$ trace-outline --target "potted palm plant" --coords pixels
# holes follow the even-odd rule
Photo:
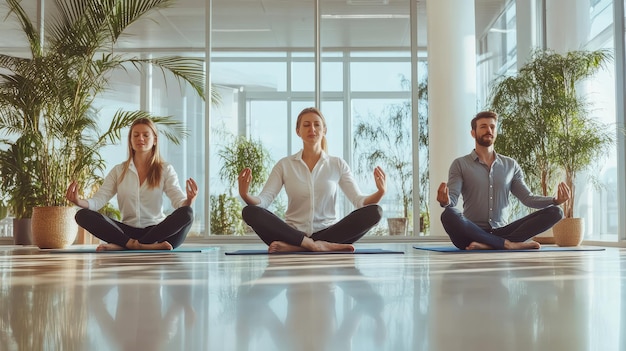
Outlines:
[[[65,190],[71,180],[78,180],[87,190],[95,182],[98,172],[103,170],[104,162],[99,153],[102,146],[120,141],[122,130],[136,118],[148,116],[166,128],[161,128],[166,136],[175,139],[182,131],[181,125],[170,117],[157,117],[143,111],[118,111],[106,132],[99,132],[98,123],[99,117],[94,102],[99,93],[107,89],[112,72],[145,65],[153,65],[173,74],[177,79],[189,83],[200,96],[204,97],[204,70],[202,59],[179,57],[164,57],[145,59],[125,56],[114,51],[116,42],[129,26],[155,10],[172,5],[172,0],[129,0],[103,1],[95,0],[55,2],[59,15],[46,21],[45,40],[40,35],[37,27],[24,10],[18,0],[7,0],[10,15],[17,19],[30,48],[29,58],[0,54],[0,131],[6,135],[6,148],[0,152],[0,171],[3,176],[2,190],[9,195],[9,203],[16,218],[32,218],[33,237],[37,228],[44,228],[41,246],[64,246],[70,244],[77,231],[73,217],[73,208],[66,205]],[[38,212],[49,211],[42,208],[51,208],[52,213],[62,212],[62,219],[50,223],[66,223],[68,228],[59,228],[67,239],[50,241],[50,224],[34,224]],[[42,214],[44,218],[50,218],[48,214]]]
[[[615,142],[615,129],[591,117],[587,99],[577,89],[579,82],[591,76],[600,70],[611,58],[607,51],[585,52],[576,51],[561,56],[563,61],[563,74],[555,77],[555,83],[564,87],[563,92],[567,101],[558,119],[559,132],[556,138],[557,145],[561,151],[556,154],[556,163],[563,171],[565,178],[565,183],[570,187],[572,195],[571,199],[563,205],[565,218],[554,226],[554,234],[556,243],[561,246],[576,246],[582,242],[583,234],[583,218],[575,216],[576,192],[576,179],[581,172],[588,170],[607,156]]]
[[[370,116],[361,120],[355,127],[354,136],[354,144],[358,174],[369,174],[369,170],[378,165],[382,166],[390,180],[390,185],[396,186],[400,198],[401,212],[399,217],[387,217],[390,235],[405,235],[408,228],[411,224],[409,220],[413,204],[413,163],[411,150],[413,150],[412,133],[411,103],[408,101],[386,106],[382,116]],[[420,134],[418,138],[420,149],[428,145],[428,137],[426,105],[427,99],[427,83],[424,81],[418,84],[418,95],[420,103],[424,104],[424,109],[419,109],[419,116]],[[423,195],[427,196],[425,191],[428,187],[428,158],[426,153],[421,159],[426,161],[420,164],[420,187]],[[429,224],[427,203],[423,201],[420,211],[423,217],[419,221],[424,224]],[[402,79],[402,86],[409,86],[408,80]]]
[[[603,156],[614,142],[612,129],[589,117],[588,103],[585,97],[577,88],[581,82],[597,73],[611,58],[610,54],[605,50],[589,51],[573,51],[562,55],[549,50],[536,50],[528,62],[520,68],[516,76],[500,77],[493,86],[490,108],[500,114],[500,133],[496,142],[497,151],[516,159],[526,175],[526,180],[533,191],[545,196],[551,195],[559,177],[563,175],[572,192],[570,200],[563,205],[566,219],[554,227],[554,239],[559,245],[561,233],[559,227],[568,222],[577,222],[578,234],[574,234],[570,228],[567,235],[575,237],[574,242],[582,241],[582,219],[574,217],[573,209],[576,200],[575,179],[578,173],[586,169]]]

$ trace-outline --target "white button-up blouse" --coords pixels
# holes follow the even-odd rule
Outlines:
[[[105,178],[103,183],[93,197],[87,200],[89,204],[89,209],[97,211],[105,205],[112,197],[116,195],[123,223],[138,228],[143,228],[160,223],[166,217],[163,211],[163,193],[169,198],[174,208],[181,207],[187,197],[180,187],[177,174],[172,165],[164,163],[160,185],[151,189],[145,181],[140,187],[138,173],[132,160],[124,178],[120,180],[124,167],[124,163],[116,165]]]
[[[261,201],[259,206],[265,208],[269,207],[284,185],[288,199],[288,203],[285,218],[286,223],[310,236],[313,233],[328,227],[337,221],[336,215],[337,185],[357,209],[363,207],[363,203],[367,196],[362,195],[346,162],[338,157],[330,156],[324,152],[311,172],[302,159],[302,150],[295,154],[281,159],[273,168],[264,187],[258,197]]]

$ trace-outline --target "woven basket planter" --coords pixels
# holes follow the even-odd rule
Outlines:
[[[583,239],[583,233],[584,225],[583,218],[564,218],[553,226],[553,231],[555,242],[558,246],[576,246],[580,245]]]
[[[54,207],[34,207],[31,222],[32,233],[33,239],[33,243],[40,248],[45,249],[55,249],[64,248],[72,244],[76,238],[79,228],[75,220],[76,208],[72,207],[52,206]]]

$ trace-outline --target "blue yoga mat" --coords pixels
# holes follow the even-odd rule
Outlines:
[[[336,254],[404,254],[404,251],[399,251],[380,249],[357,249],[353,252],[341,251],[319,252],[307,251],[289,252],[285,252],[273,253],[270,255],[282,255],[286,254],[303,255],[313,255]],[[240,250],[228,252],[225,252],[226,255],[269,255],[267,249],[262,250]]]
[[[217,247],[206,247],[202,248],[178,248],[171,250],[129,250],[107,251],[98,251],[94,248],[78,248],[56,249],[43,249],[39,252],[48,253],[88,253],[107,254],[105,253],[113,254],[156,253],[162,254],[173,253],[200,253],[212,251],[217,249]]]
[[[601,251],[606,250],[603,248],[577,247],[542,246],[540,249],[527,249],[505,250],[461,250],[453,246],[413,246],[415,249],[432,251],[450,253],[483,253],[506,252],[541,252],[568,251]]]

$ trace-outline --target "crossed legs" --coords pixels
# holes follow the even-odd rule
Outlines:
[[[494,229],[490,232],[476,225],[476,224],[464,217],[459,209],[447,207],[441,215],[441,221],[453,244],[458,248],[463,250],[482,249],[540,249],[540,244],[534,241],[527,241],[532,237],[550,228],[563,218],[563,212],[560,207],[554,206],[550,206],[534,212],[503,227]]]
[[[139,250],[170,250],[179,246],[183,243],[190,229],[193,222],[193,210],[188,205],[177,209],[164,220],[157,225],[144,228],[136,228],[114,220],[95,211],[84,209],[79,210],[75,217],[77,223],[98,238],[106,242],[106,244],[101,244],[97,249],[98,251],[107,250],[122,250],[126,249]]]
[[[377,205],[370,205],[358,209],[330,227],[314,233],[309,237],[303,232],[292,227],[266,209],[256,206],[246,206],[241,213],[244,220],[268,246],[268,252],[319,251],[354,251],[354,243],[369,231],[382,218],[382,209]]]

